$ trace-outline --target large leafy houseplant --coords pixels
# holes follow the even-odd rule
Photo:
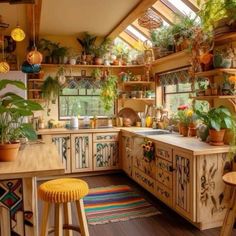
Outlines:
[[[0,160],[6,161],[7,160],[13,160],[16,158],[18,150],[20,145],[17,141],[22,137],[26,137],[30,139],[34,139],[37,138],[36,133],[31,124],[25,122],[24,117],[32,116],[34,111],[42,110],[41,105],[32,101],[25,99],[12,92],[8,92],[0,96]],[[26,89],[24,83],[17,81],[4,79],[0,81],[0,91],[5,88],[9,85],[15,86],[20,89]],[[10,156],[6,155],[6,150],[10,151]]]
[[[224,145],[223,141],[225,132],[225,129],[231,129],[235,127],[235,122],[230,112],[226,107],[222,106],[219,106],[221,107],[211,109],[207,112],[197,110],[195,111],[198,116],[209,129],[209,133],[211,142],[211,144],[216,145]]]
[[[82,48],[84,54],[86,55],[90,55],[92,53],[94,44],[96,40],[97,37],[89,34],[88,32],[85,32],[82,38],[77,38],[77,40],[80,44]]]

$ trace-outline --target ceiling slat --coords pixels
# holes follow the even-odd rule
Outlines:
[[[170,24],[172,24],[176,23],[176,14],[169,8],[161,2],[159,1],[158,1],[154,4],[153,4],[152,8],[162,17],[163,17],[164,20]]]
[[[112,39],[113,39],[116,37],[123,31],[134,21],[141,15],[158,0],[143,0],[125,17],[110,33],[106,36],[108,37]]]
[[[161,2],[165,5],[171,10],[178,15],[183,15],[183,13],[176,7],[170,2],[167,0],[158,0]]]
[[[197,4],[197,0],[182,0],[182,2],[183,2],[191,9],[195,12],[198,12],[199,10],[199,6]]]
[[[135,48],[135,44],[136,45],[138,41],[133,38],[132,36],[127,33],[127,32],[124,31],[120,33],[119,36],[122,40],[129,44],[131,47]]]

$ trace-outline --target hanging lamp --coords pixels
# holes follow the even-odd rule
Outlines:
[[[17,14],[17,24],[15,28],[11,31],[11,36],[13,39],[14,40],[18,42],[23,41],[25,37],[25,32],[21,29],[19,25],[19,20],[18,11],[16,8]]]
[[[35,5],[33,5],[33,12],[32,10],[33,16],[33,50],[28,53],[27,55],[27,59],[28,63],[32,65],[35,64],[41,64],[43,58],[42,54],[38,51],[37,50],[36,44],[35,41],[35,36],[36,38],[35,33]]]

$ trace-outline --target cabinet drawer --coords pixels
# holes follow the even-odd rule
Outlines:
[[[158,142],[155,146],[156,151],[156,155],[168,161],[172,162],[172,149],[166,146],[162,145],[159,145]]]
[[[139,184],[150,192],[154,194],[155,188],[155,180],[151,178],[138,169],[134,167],[133,168],[133,177],[136,182],[139,183]]]
[[[157,181],[156,183],[155,192],[155,197],[156,195],[158,199],[159,198],[162,201],[169,206],[171,206],[172,208],[173,202],[172,204],[173,195],[172,190],[169,189],[165,186]]]
[[[94,133],[93,136],[93,141],[97,142],[97,141],[99,142],[104,141],[108,142],[106,141],[118,141],[119,137],[119,133],[117,132],[113,132],[115,133]]]
[[[156,162],[157,164],[157,166],[156,179],[161,183],[170,189],[174,188],[173,187],[173,176],[172,172],[173,170],[172,163],[169,162],[161,158],[157,158]]]

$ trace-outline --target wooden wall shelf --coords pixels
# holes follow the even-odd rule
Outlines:
[[[149,84],[153,84],[156,82],[152,81],[126,81],[128,82],[124,82],[121,84],[129,86],[130,85],[137,85],[141,84],[142,85]]]
[[[236,74],[236,68],[224,68],[220,69],[216,69],[207,71],[199,72],[195,73],[195,77],[208,77],[218,75],[225,73],[232,74]]]
[[[215,37],[214,41],[215,41],[216,44],[221,44],[226,43],[230,41],[236,41],[236,32],[229,32],[231,33],[227,33],[221,36]]]
[[[123,68],[141,68],[145,66],[143,65],[128,65],[120,66],[112,65],[108,66],[104,65],[86,65],[78,64],[74,65],[66,64],[42,64],[43,67],[61,67],[78,68],[118,68],[116,69]]]

